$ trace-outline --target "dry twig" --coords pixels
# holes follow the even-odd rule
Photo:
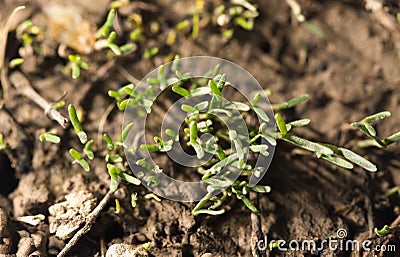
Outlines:
[[[13,72],[10,76],[10,81],[14,86],[17,90],[19,94],[23,95],[33,101],[42,108],[47,116],[51,119],[58,122],[64,129],[69,125],[69,120],[61,114],[46,100],[33,89],[30,83],[26,77],[22,73],[18,72]]]
[[[3,93],[3,97],[5,100],[8,96],[9,89],[10,87],[9,82],[7,78],[7,68],[5,65],[5,55],[8,36],[8,33],[15,17],[18,12],[26,8],[24,7],[26,6],[18,6],[13,10],[8,19],[4,27],[0,29],[0,78],[2,86]]]
[[[107,204],[110,200],[114,193],[115,192],[110,190],[107,193],[96,207],[87,217],[84,226],[80,229],[77,232],[71,239],[57,256],[58,257],[62,257],[66,255],[77,243],[81,237],[88,233],[95,222],[96,219]]]

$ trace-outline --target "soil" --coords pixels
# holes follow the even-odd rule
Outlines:
[[[395,233],[385,237],[377,237],[373,230],[392,223],[400,214],[398,193],[386,199],[382,197],[390,188],[400,185],[399,144],[385,149],[356,149],[354,141],[364,139],[361,134],[350,128],[349,124],[377,111],[388,110],[393,116],[376,126],[377,134],[385,136],[400,130],[400,93],[400,27],[395,18],[400,7],[396,1],[383,1],[385,8],[380,11],[367,10],[364,1],[324,1],[304,0],[298,1],[311,28],[297,22],[285,0],[256,1],[260,15],[256,18],[253,32],[236,28],[234,36],[229,40],[223,37],[207,13],[203,17],[199,37],[192,40],[189,31],[178,32],[175,44],[164,44],[168,34],[178,22],[190,17],[191,0],[134,1],[120,8],[116,25],[119,41],[126,42],[133,25],[126,18],[134,12],[142,15],[146,38],[137,43],[133,51],[118,58],[108,58],[105,50],[89,52],[95,31],[106,19],[108,1],[69,1],[68,8],[58,8],[64,1],[30,1],[19,21],[30,17],[34,24],[47,29],[48,35],[39,39],[34,52],[21,52],[14,25],[9,33],[6,60],[22,55],[26,60],[18,69],[25,75],[38,93],[52,103],[63,98],[67,104],[74,103],[83,115],[83,124],[90,137],[96,139],[97,149],[101,149],[103,131],[117,138],[122,124],[122,114],[114,108],[108,116],[104,116],[113,101],[106,92],[141,78],[175,54],[182,56],[208,55],[227,59],[240,65],[251,73],[263,87],[272,91],[270,101],[275,103],[306,93],[310,96],[308,101],[284,113],[286,119],[311,118],[311,126],[297,130],[299,134],[309,139],[340,145],[353,149],[375,163],[379,169],[377,173],[368,173],[361,169],[345,170],[303,153],[284,143],[278,144],[272,164],[261,183],[272,187],[271,193],[259,197],[262,231],[270,240],[322,240],[335,235],[338,229],[346,229],[349,238],[356,240],[371,240],[373,245],[394,245],[398,252],[336,251],[269,251],[268,256],[400,256],[400,239]],[[46,117],[42,109],[10,87],[8,99],[0,103],[0,130],[7,144],[6,154],[0,153],[0,256],[56,256],[84,221],[87,215],[108,191],[109,177],[102,157],[95,157],[90,174],[85,172],[69,157],[68,148],[80,146],[71,129],[66,130]],[[143,196],[148,193],[144,188],[125,184],[115,194],[121,205],[121,212],[116,215],[114,201],[110,202],[100,215],[89,233],[70,251],[68,256],[103,256],[107,248],[115,249],[106,256],[205,256],[251,256],[252,225],[249,210],[237,200],[230,201],[223,216],[193,216],[191,211],[195,204],[169,201],[144,200]],[[75,51],[82,54],[91,67],[76,81],[63,72],[67,54]],[[61,145],[38,141],[40,133],[54,129],[62,138]],[[43,214],[47,217],[37,227],[16,221],[16,217]],[[1,20],[3,26],[12,8],[23,2],[2,0]],[[160,47],[160,53],[151,59],[142,58],[144,50],[152,47]],[[130,194],[138,192],[137,208],[131,208]],[[150,24],[156,19],[160,27],[158,31],[151,33]],[[219,1],[206,1],[205,9],[209,12]],[[147,242],[152,242],[148,253],[140,247]],[[323,31],[323,35],[314,31],[316,27]]]

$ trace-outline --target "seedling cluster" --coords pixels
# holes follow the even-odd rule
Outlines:
[[[369,171],[377,171],[375,165],[359,155],[348,149],[324,143],[314,142],[298,136],[292,133],[295,128],[305,126],[310,123],[310,119],[302,119],[286,123],[280,111],[291,108],[307,99],[308,95],[302,95],[285,102],[272,105],[273,110],[277,112],[275,118],[279,131],[275,133],[266,129],[272,120],[259,105],[261,94],[256,92],[251,102],[244,102],[226,101],[223,96],[224,89],[230,86],[229,79],[226,74],[220,74],[218,66],[209,72],[202,78],[193,78],[190,73],[182,74],[178,71],[179,61],[177,58],[171,69],[175,71],[176,77],[167,78],[164,65],[158,69],[156,78],[152,77],[146,80],[150,85],[143,94],[135,90],[132,84],[126,86],[117,91],[109,91],[109,95],[115,98],[119,109],[124,110],[130,106],[140,106],[145,107],[146,112],[150,114],[152,104],[157,101],[153,87],[164,90],[170,85],[173,92],[180,97],[197,104],[183,104],[179,107],[186,113],[182,132],[169,127],[158,135],[154,135],[154,142],[140,145],[140,149],[155,152],[166,153],[172,149],[175,144],[182,143],[183,148],[190,149],[194,152],[197,159],[202,160],[205,155],[212,156],[207,162],[194,170],[207,185],[207,195],[194,207],[193,214],[205,214],[216,215],[224,213],[222,205],[228,197],[234,196],[241,201],[254,213],[260,213],[249,199],[248,194],[251,190],[257,193],[268,193],[271,187],[262,185],[253,185],[250,181],[251,176],[259,177],[266,167],[256,166],[250,162],[245,162],[253,156],[268,156],[270,148],[276,145],[276,140],[283,140],[315,154],[317,158],[321,158],[346,169],[352,169],[355,164]],[[149,173],[154,175],[146,182],[155,186],[158,184],[157,174],[163,171],[156,165],[153,165],[141,158],[135,162]],[[258,117],[260,122],[257,126],[246,124],[235,123],[239,118]],[[196,102],[197,97],[205,97],[205,101]],[[139,146],[130,146],[137,149]]]
[[[215,20],[217,24],[221,29],[222,35],[228,38],[232,37],[234,33],[235,29],[233,25],[236,25],[243,29],[250,31],[253,30],[254,25],[254,21],[259,15],[257,10],[257,6],[253,4],[246,0],[231,0],[227,3],[218,5],[214,10],[214,14]]]

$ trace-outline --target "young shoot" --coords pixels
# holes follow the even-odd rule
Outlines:
[[[361,120],[360,121],[351,123],[351,127],[352,126],[358,129],[371,139],[370,144],[363,144],[367,146],[371,146],[373,145],[382,148],[384,148],[390,145],[399,141],[400,141],[400,131],[393,134],[385,138],[381,139],[377,136],[377,133],[373,126],[374,123],[378,121],[382,120],[391,116],[391,113],[387,111],[383,111],[366,117]]]
[[[76,109],[74,105],[70,104],[68,107],[69,116],[74,129],[81,143],[84,144],[87,142],[88,138],[86,132],[84,131],[82,126],[80,122],[77,114]]]
[[[80,163],[78,164],[87,172],[91,171],[90,170],[90,167],[88,163],[78,151],[72,148],[69,151],[70,155],[76,160],[74,162]]]
[[[42,133],[39,137],[40,141],[45,141],[57,144],[61,142],[61,138],[58,136],[52,133],[49,132],[46,132]]]
[[[69,64],[71,68],[71,75],[73,79],[75,79],[79,78],[81,73],[81,69],[88,70],[89,66],[87,62],[84,61],[80,55],[76,54],[74,55],[70,55],[68,56],[69,62]]]
[[[1,152],[5,153],[6,149],[6,143],[5,145],[3,135],[4,134],[0,133],[0,152]]]

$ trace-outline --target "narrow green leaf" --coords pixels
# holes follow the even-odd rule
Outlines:
[[[146,144],[142,144],[140,147],[141,149],[151,151],[159,151],[159,147],[158,145]]]
[[[74,105],[70,104],[68,107],[69,116],[72,124],[77,135],[82,144],[85,144],[87,141],[87,136],[85,132],[84,132],[81,124],[78,118],[75,107]]]
[[[353,164],[339,157],[332,155],[322,155],[322,158],[336,165],[346,169],[353,169]]]
[[[78,161],[82,159],[82,157],[80,153],[76,150],[72,148],[69,150],[70,155],[76,160]]]
[[[201,87],[194,89],[190,91],[190,96],[192,97],[205,95],[209,95],[211,93],[211,89],[208,87]]]
[[[90,170],[90,167],[86,160],[82,159],[80,160],[78,160],[78,162],[83,169],[87,172],[91,171]]]
[[[200,144],[197,142],[190,142],[191,147],[192,146],[196,153],[198,159],[202,159],[204,156],[204,151]]]
[[[252,107],[252,108],[255,112],[263,121],[268,122],[269,122],[269,118],[267,114],[259,107],[255,106]]]
[[[214,190],[218,190],[221,189],[226,188],[231,185],[232,185],[233,181],[219,177],[220,178],[212,177],[211,177],[204,180],[203,181],[212,186]]]
[[[334,152],[329,148],[325,146],[318,143],[313,142],[303,138],[288,134],[287,136],[282,139],[309,151],[317,153],[316,154],[318,158],[322,155],[332,155]]]
[[[188,113],[193,113],[197,110],[195,108],[189,105],[183,104],[182,103],[181,108],[182,110]]]
[[[259,193],[269,193],[271,190],[272,189],[268,186],[260,185],[256,185],[252,187],[249,188],[253,191]]]
[[[194,208],[193,211],[193,213],[197,211],[198,211],[203,208],[206,203],[211,199],[212,195],[213,194],[209,193],[203,197],[197,204]]]
[[[223,159],[215,164],[210,168],[208,169],[206,173],[203,177],[202,179],[208,178],[207,177],[207,175],[214,174],[218,172],[219,170],[232,163],[238,159],[237,153],[234,153]]]
[[[287,124],[290,128],[289,130],[288,128],[288,132],[291,128],[294,128],[306,126],[310,123],[310,119],[302,119],[294,121],[287,123]]]
[[[213,80],[209,80],[208,84],[210,88],[212,93],[219,97],[223,94],[221,92],[220,90],[217,86]]]
[[[276,104],[273,105],[273,109],[276,110],[282,110],[291,108],[300,103],[304,101],[308,98],[308,94],[304,94],[300,96],[299,96],[282,103]]]
[[[249,111],[250,109],[250,107],[246,104],[239,102],[232,102],[228,103],[228,104],[224,106],[224,108],[232,110],[245,111]]]
[[[193,215],[196,215],[194,216],[201,214],[213,215],[214,216],[223,214],[226,211],[222,209],[223,210],[215,210],[203,209],[199,209],[201,210],[193,211]]]
[[[396,133],[391,135],[383,140],[383,142],[385,145],[389,145],[396,142],[400,141],[400,132],[398,132]]]
[[[84,150],[83,150],[86,155],[87,156],[89,160],[93,160],[94,158],[94,154],[92,150],[91,149],[92,144],[93,146],[94,140],[92,139],[88,141],[85,145]]]
[[[118,142],[121,144],[125,141],[129,133],[129,132],[133,126],[134,125],[132,121],[131,123],[127,124],[125,128],[124,128],[120,138],[119,138]]]
[[[161,202],[161,200],[158,196],[153,193],[149,193],[148,195],[147,193],[144,197],[144,198],[149,200],[152,199],[153,199],[158,202]]]
[[[173,86],[172,89],[172,91],[184,97],[188,96],[190,94],[189,91],[184,88],[183,88],[179,86]]]
[[[41,134],[39,138],[41,142],[42,141],[47,141],[52,143],[56,143],[56,144],[60,143],[61,140],[59,136],[52,134],[48,132],[45,132]]]
[[[114,165],[108,164],[107,165],[108,172],[109,174],[111,179],[110,184],[110,190],[113,192],[117,190],[119,182],[118,179],[118,173],[117,169]]]
[[[216,108],[215,108],[213,109],[208,111],[209,114],[224,114],[229,117],[233,116],[231,115],[233,114],[229,111],[224,109]]]
[[[241,196],[243,197],[241,199],[248,209],[249,209],[254,213],[258,215],[260,214],[259,210],[255,207],[253,203],[245,196]]]
[[[147,78],[147,82],[154,85],[160,85],[160,80],[159,80],[156,78]]]
[[[250,148],[251,151],[257,153],[259,152],[260,153],[265,156],[269,156],[268,147],[269,149],[268,145],[251,145]]]
[[[114,145],[112,140],[110,136],[106,133],[105,132],[103,136],[107,144],[107,148],[110,152],[111,151],[114,149]]]
[[[123,162],[123,158],[119,155],[118,154],[112,155],[107,154],[105,158],[106,162],[110,163],[114,163]]]
[[[280,131],[283,137],[285,137],[287,134],[287,128],[284,120],[283,119],[281,114],[280,113],[276,113],[278,114],[275,114],[275,117],[278,128]]]
[[[385,119],[386,118],[391,116],[391,113],[388,111],[384,111],[366,117],[362,120],[363,122],[370,123]]]
[[[120,179],[122,179],[126,181],[131,184],[138,185],[142,184],[140,183],[142,182],[138,179],[130,175],[123,172],[118,175],[122,178]]]
[[[194,106],[194,109],[200,111],[201,111],[207,108],[208,106],[208,101],[203,101],[199,103]]]
[[[119,48],[116,44],[110,43],[109,42],[108,46],[113,53],[118,56],[122,54],[121,50]]]
[[[116,14],[116,10],[114,9],[110,9],[109,13],[108,13],[106,21],[102,28],[101,27],[102,32],[102,36],[106,36],[108,35],[110,31],[113,26],[113,24]]]
[[[137,205],[137,201],[138,199],[137,197],[137,193],[132,193],[131,196],[131,205],[134,209]]]
[[[365,128],[367,129],[370,135],[374,137],[375,135],[376,137],[376,132],[374,128],[368,123],[364,123]]]
[[[355,153],[350,150],[344,148],[340,148],[344,157],[350,161],[367,170],[373,172],[377,171],[377,169],[376,165],[375,165],[361,156]]]
[[[4,134],[0,133],[0,151],[5,151],[6,147],[5,143],[4,142],[3,135]]]
[[[256,93],[253,99],[251,104],[252,106],[256,106],[258,103],[261,97],[261,93]]]

